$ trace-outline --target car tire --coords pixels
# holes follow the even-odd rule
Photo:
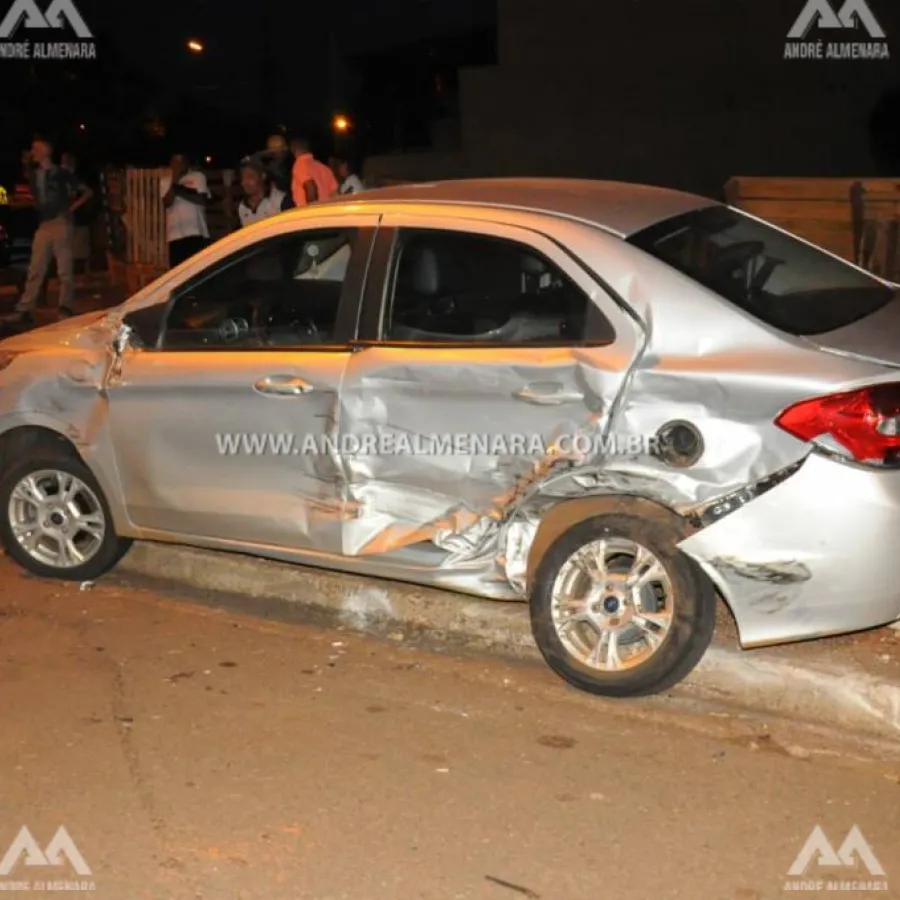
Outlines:
[[[716,595],[712,584],[696,563],[676,548],[683,534],[662,516],[659,520],[616,514],[588,519],[567,530],[548,549],[537,569],[530,599],[531,630],[544,659],[555,672],[575,687],[594,694],[622,698],[660,693],[677,684],[695,668],[710,644],[715,626]]]
[[[107,501],[99,484],[87,466],[77,458],[44,452],[10,467],[0,480],[0,539],[9,555],[28,571],[41,577],[77,581],[93,580],[104,574],[118,562],[130,546],[131,541],[117,537]]]

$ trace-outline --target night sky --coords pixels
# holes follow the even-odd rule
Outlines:
[[[276,126],[311,137],[320,157],[337,149],[360,161],[387,153],[465,147],[462,169],[479,174],[574,174],[585,177],[612,177],[717,190],[733,172],[847,175],[896,171],[900,157],[900,81],[898,75],[900,7],[895,0],[869,0],[891,39],[892,60],[802,64],[783,59],[785,37],[806,0],[627,0],[605,4],[592,0],[504,0],[502,21],[496,34],[497,0],[293,0],[155,0],[151,3],[75,0],[97,40],[97,61],[0,61],[0,185],[20,168],[19,153],[39,131],[92,164],[164,165],[172,152],[186,152],[214,168],[235,166],[241,157],[260,148]],[[336,112],[349,114],[354,127],[348,137],[335,136],[329,123]],[[207,48],[198,56],[186,48],[191,38]],[[864,36],[856,26],[843,39]],[[54,34],[32,39],[72,39]]]
[[[228,0],[153,0],[151,14],[141,15],[142,5],[81,0],[91,25],[108,31],[116,46],[147,76],[167,86],[192,85],[197,94],[234,111],[255,100],[268,36],[280,91],[300,106],[327,106],[331,54],[343,58],[434,35],[462,30],[492,20],[495,8],[493,0],[342,0],[338,3],[303,0],[250,0],[244,4]],[[207,49],[201,57],[185,52],[184,43],[191,36],[203,41]]]
[[[114,144],[134,161],[141,148],[140,123],[157,115],[168,126],[168,143],[157,142],[154,159],[164,158],[187,134],[188,152],[227,155],[229,165],[264,142],[267,131],[281,123],[294,132],[327,129],[332,113],[350,107],[360,88],[346,61],[408,43],[468,31],[495,21],[496,0],[344,0],[340,3],[273,0],[155,0],[151,3],[76,0],[79,11],[97,40],[98,61],[1,61],[0,102],[5,125],[0,131],[0,168],[6,173],[34,132],[43,132],[83,157],[97,157]],[[187,51],[188,39],[199,39],[207,48],[200,56]],[[68,33],[21,36],[42,40],[73,40]],[[0,0],[1,13],[12,0]],[[204,128],[210,140],[196,134]]]

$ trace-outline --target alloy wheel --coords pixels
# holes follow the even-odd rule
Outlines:
[[[620,538],[594,540],[571,554],[561,567],[552,589],[551,618],[558,638],[568,653],[582,664],[600,672],[615,672],[634,668],[646,662],[657,653],[669,635],[674,615],[674,593],[671,579],[664,566],[650,550],[631,540]]]
[[[26,553],[39,563],[57,569],[70,569],[83,565],[93,558],[101,548],[106,534],[107,524],[103,508],[95,492],[79,478],[65,471],[48,469],[31,473],[20,480],[11,493],[8,508],[8,521],[14,538]]]

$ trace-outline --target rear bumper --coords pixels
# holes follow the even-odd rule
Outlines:
[[[713,580],[728,603],[736,620],[742,645],[747,647],[786,642],[860,630],[886,624],[900,617],[900,471],[880,472],[842,464],[814,452],[796,473],[775,488],[680,543],[680,549],[693,558]]]

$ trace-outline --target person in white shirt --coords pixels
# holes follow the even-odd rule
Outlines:
[[[273,184],[270,173],[263,160],[258,157],[251,156],[244,159],[241,164],[240,179],[244,197],[239,206],[238,212],[241,226],[244,227],[277,214],[291,207],[288,196]]]
[[[162,178],[160,187],[162,199],[166,210],[166,225],[170,267],[174,267],[185,261],[208,245],[210,236],[206,218],[206,203],[211,197],[205,173],[190,167],[188,159],[183,153],[172,156],[170,174]]]
[[[347,195],[361,192],[365,190],[363,182],[352,170],[348,160],[342,157],[333,157],[333,170],[338,181],[339,185],[338,195]]]

